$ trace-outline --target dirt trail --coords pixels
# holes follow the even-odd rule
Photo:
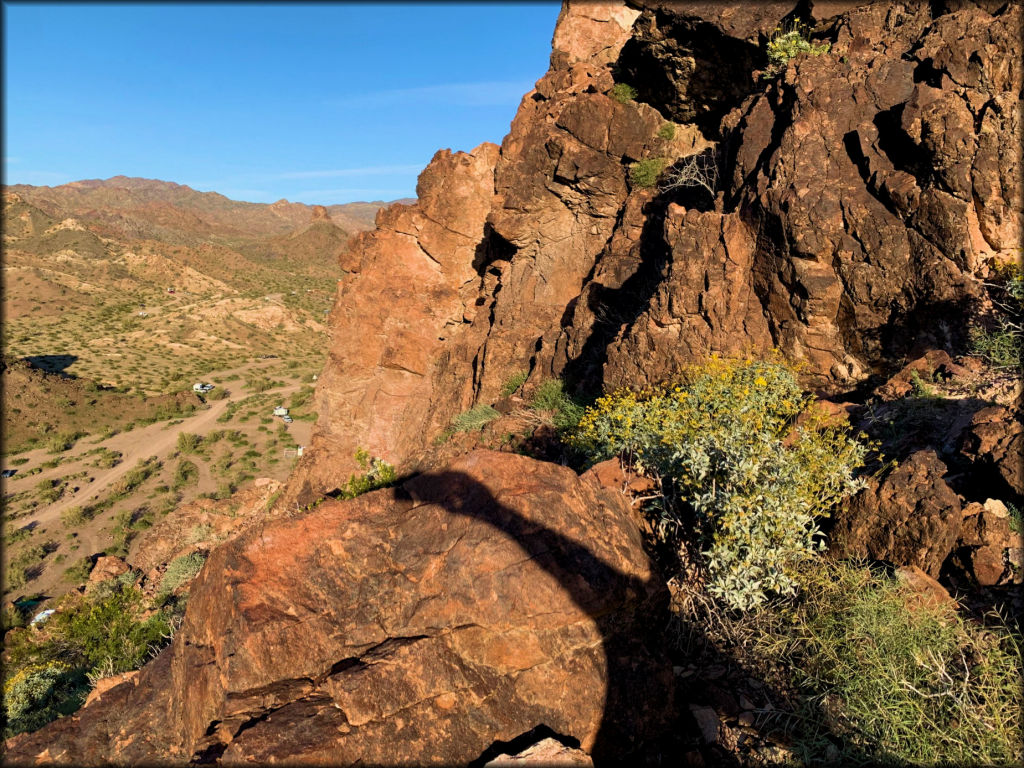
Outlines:
[[[204,436],[217,427],[217,418],[221,416],[232,402],[243,400],[250,393],[241,391],[233,397],[211,403],[211,407],[183,420],[168,430],[166,422],[159,422],[111,437],[100,445],[123,453],[120,463],[96,477],[94,481],[81,487],[79,491],[39,510],[19,521],[19,527],[35,523],[42,528],[59,521],[61,513],[76,506],[83,506],[89,502],[102,498],[111,486],[126,475],[141,460],[151,457],[164,461],[177,449],[178,435],[184,431]],[[92,554],[104,549],[100,545],[100,530],[92,526],[85,526],[80,530],[78,542],[83,552]],[[304,385],[296,384],[266,391],[270,394],[285,396],[298,390]]]

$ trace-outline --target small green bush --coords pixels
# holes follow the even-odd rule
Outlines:
[[[523,371],[509,377],[503,384],[499,394],[503,398],[509,397],[519,390],[528,378],[528,372]]]
[[[139,460],[136,465],[114,484],[112,489],[111,498],[116,499],[122,498],[128,495],[161,468],[162,463],[153,456],[143,460]]]
[[[668,162],[666,158],[649,158],[630,164],[629,169],[629,174],[632,184],[638,187],[647,188],[656,187],[659,176],[664,170]]]
[[[500,417],[500,413],[491,406],[484,404],[476,406],[468,411],[461,413],[452,420],[451,426],[453,431],[458,432],[467,432],[480,430],[487,424]]]
[[[531,408],[538,411],[554,411],[553,424],[558,430],[563,431],[572,429],[578,424],[584,413],[584,408],[580,402],[565,392],[563,382],[559,379],[549,379],[540,384],[534,394],[530,404]]]
[[[85,582],[88,578],[93,566],[91,558],[87,557],[80,559],[66,569],[62,577],[64,580],[74,584],[80,584]]]
[[[160,583],[159,594],[168,595],[183,584],[192,580],[199,572],[207,559],[205,554],[199,551],[178,557],[169,563]]]
[[[218,386],[206,393],[205,398],[209,401],[217,401],[225,399],[229,396],[229,394],[226,389],[220,386]]]
[[[982,357],[997,369],[1018,369],[1024,371],[1024,269],[1018,264],[1005,264],[993,269],[992,282],[985,283],[994,308],[994,314],[988,325],[973,324],[969,331],[973,354]]]
[[[830,43],[813,44],[806,37],[807,30],[805,26],[798,24],[785,31],[780,27],[776,29],[766,45],[766,52],[768,60],[768,65],[762,76],[763,79],[771,79],[784,70],[789,61],[803,54],[818,56],[828,52],[831,47]]]
[[[182,487],[196,483],[199,476],[199,469],[197,465],[191,461],[186,459],[182,459],[177,463],[174,473],[172,483],[174,489],[176,490]]]
[[[43,561],[48,553],[45,547],[39,544],[35,544],[24,547],[13,556],[8,564],[5,582],[5,591],[19,589],[38,576],[42,566]]]
[[[57,454],[62,453],[70,449],[75,443],[80,435],[74,432],[63,432],[49,438],[46,443],[46,449],[49,454]]]
[[[185,454],[195,453],[199,448],[202,442],[202,438],[197,434],[186,432],[182,432],[178,434],[177,443],[177,448],[178,452]]]
[[[61,520],[65,527],[70,528],[74,528],[84,524],[87,520],[91,519],[88,513],[89,508],[81,506],[76,506],[67,509],[61,512]]]
[[[672,140],[675,136],[676,129],[674,123],[665,123],[658,129],[657,136],[662,139],[668,141]]]
[[[389,486],[397,481],[397,473],[392,465],[380,459],[372,458],[366,450],[359,448],[354,457],[364,471],[361,475],[351,474],[345,486],[339,489],[337,495],[344,499],[351,499],[370,491]]]
[[[700,542],[709,592],[739,611],[755,608],[774,595],[785,596],[795,593],[797,570],[823,547],[817,523],[837,502],[863,485],[854,474],[864,463],[867,449],[837,428],[824,425],[811,408],[812,401],[801,392],[794,370],[782,361],[722,360],[715,358],[686,370],[678,384],[657,387],[643,393],[625,392],[604,396],[589,408],[570,437],[570,443],[595,460],[623,455],[640,471],[659,478],[668,491],[660,510],[659,533],[666,541],[681,542],[690,539],[689,527]],[[806,420],[799,428],[793,424],[802,413]]]
[[[637,99],[638,92],[635,88],[628,84],[624,83],[616,83],[611,90],[611,97],[624,104]]]

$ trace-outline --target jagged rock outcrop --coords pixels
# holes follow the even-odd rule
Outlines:
[[[604,760],[624,757],[656,737],[669,710],[672,671],[657,649],[643,646],[644,627],[668,599],[646,556],[624,495],[601,487],[595,477],[516,455],[478,451],[443,470],[343,503],[328,500],[308,513],[265,522],[214,551],[192,587],[187,615],[171,646],[137,676],[114,687],[74,715],[10,741],[7,760],[93,764],[110,761],[129,764],[177,763],[218,757],[221,763],[290,761],[336,765],[465,764],[483,755],[493,743],[510,741],[542,724]]]
[[[430,465],[430,443],[462,409],[496,400],[503,383],[518,372],[529,373],[526,392],[555,375],[590,390],[651,383],[712,352],[763,351],[773,346],[805,364],[810,384],[847,391],[872,372],[889,372],[904,356],[931,348],[958,351],[989,259],[1009,259],[1021,235],[1020,126],[1021,71],[1012,53],[1020,30],[1020,6],[861,3],[749,4],[595,2],[566,4],[555,31],[550,69],[524,98],[499,152],[489,145],[467,154],[440,154],[422,175],[419,203],[380,214],[377,231],[356,242],[359,276],[340,287],[331,357],[318,389],[321,419],[286,501],[306,503],[344,482],[356,466],[346,459],[360,446],[406,470]],[[700,154],[717,158],[718,190],[644,188],[630,179],[630,164],[643,160],[682,164]],[[798,57],[773,79],[760,78],[764,41],[776,26],[799,16],[813,23],[814,39],[832,43],[828,54]],[[612,98],[616,81],[634,85],[638,100]]]

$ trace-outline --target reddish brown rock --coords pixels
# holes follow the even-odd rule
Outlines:
[[[593,760],[586,753],[581,750],[566,746],[552,738],[547,738],[515,754],[502,755],[484,764],[485,768],[495,768],[524,765],[549,766],[582,766],[586,768],[593,768]]]
[[[380,211],[375,232],[357,238],[332,317],[333,347],[317,393],[321,416],[313,439],[281,504],[304,506],[340,485],[358,468],[350,458],[359,446],[407,471],[432,466],[431,444],[457,414],[479,403],[494,403],[510,376],[529,373],[524,394],[556,375],[589,390],[653,383],[711,352],[764,354],[771,346],[804,363],[813,383],[828,391],[847,390],[870,374],[887,371],[916,349],[950,350],[961,343],[986,258],[1004,258],[1019,226],[1019,120],[1012,106],[1020,90],[1020,69],[1009,65],[1021,9],[1012,4],[996,15],[975,6],[948,14],[921,3],[891,15],[883,4],[828,3],[815,10],[816,19],[840,12],[815,32],[833,37],[829,54],[797,57],[775,79],[759,79],[763,39],[793,8],[792,3],[690,3],[569,3],[558,17],[550,69],[525,96],[499,151],[486,145],[469,154],[439,153],[420,179],[418,204]],[[709,151],[721,160],[717,196],[639,187],[630,180],[629,165],[640,160],[675,161]],[[639,98],[623,102],[610,96],[616,81],[634,84]]]
[[[115,556],[101,556],[96,561],[89,575],[89,583],[94,584],[116,578],[124,573],[129,572],[132,568],[122,559]]]
[[[930,350],[924,355],[909,363],[882,385],[876,388],[875,395],[884,400],[893,400],[912,393],[916,382],[920,382],[919,386],[925,386],[937,376],[944,379],[967,374],[967,370],[953,361],[945,350]]]
[[[936,580],[916,566],[905,566],[896,569],[895,574],[899,581],[911,590],[913,597],[907,605],[912,608],[917,605],[930,609],[940,609],[955,612],[957,608],[957,603],[943,586]]]
[[[1021,397],[1013,408],[994,406],[984,408],[975,414],[964,438],[961,453],[969,459],[975,471],[988,482],[990,492],[996,493],[999,484],[1005,484],[1006,491],[1024,498],[1024,418],[1022,420]]]
[[[291,761],[338,765],[420,763],[464,764],[482,755],[494,742],[511,740],[542,724],[580,743],[585,752],[608,761],[640,749],[657,734],[667,711],[672,669],[655,648],[649,651],[643,640],[665,593],[652,572],[623,496],[603,490],[593,477],[510,454],[475,452],[451,467],[345,503],[327,501],[303,516],[268,521],[216,550],[193,586],[185,619],[171,646],[133,682],[118,685],[75,715],[10,744],[8,759],[66,762],[182,763],[200,756],[220,756],[221,763]]]
[[[889,562],[897,566],[916,566],[932,577],[937,577],[942,565],[953,550],[961,531],[963,517],[958,496],[945,482],[946,466],[933,451],[918,451],[880,480],[874,479],[836,514],[835,525],[831,535],[831,555],[843,558],[864,558]]]
[[[1001,501],[990,499],[983,506],[975,502],[965,509],[964,525],[958,544],[961,548],[959,552],[959,560],[978,585],[993,586],[1011,583],[1019,584],[1024,583],[1024,539],[1020,530],[1015,531],[1006,507]]]
[[[333,340],[327,366],[318,380],[316,394],[319,418],[312,438],[281,502],[283,506],[303,505],[344,484],[350,474],[359,470],[354,454],[361,448],[404,469],[412,455],[439,433],[470,399],[471,375],[466,372],[461,382],[447,381],[443,391],[434,391],[435,368],[444,358],[448,340],[475,312],[478,275],[473,265],[491,203],[497,146],[485,143],[470,153],[439,152],[420,176],[417,189],[419,201],[411,206],[396,204],[378,213],[378,230],[358,236],[353,243],[354,273],[342,280],[331,318]]]
[[[752,349],[767,350],[773,344],[763,308],[753,289],[753,265],[755,246],[753,234],[738,216],[707,213],[670,206],[666,215],[664,238],[670,249],[670,266],[647,307],[621,338],[609,345],[605,380],[608,387],[643,386],[662,382],[678,371],[683,364],[707,357],[712,353],[736,355]]]

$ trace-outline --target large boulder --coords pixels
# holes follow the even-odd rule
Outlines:
[[[945,482],[946,466],[932,450],[922,450],[915,453],[882,478],[868,480],[868,486],[847,503],[837,514],[832,535],[830,554],[844,558],[864,558],[888,562],[897,566],[916,566],[933,578],[937,577],[944,562],[953,551],[963,525],[960,498]]]
[[[477,451],[444,470],[344,503],[328,500],[307,513],[257,525],[215,551],[193,585],[186,617],[170,648],[132,680],[115,687],[74,716],[10,742],[8,759],[28,761],[154,763],[218,758],[222,763],[287,761],[338,765],[465,764],[543,724],[597,758],[619,759],[643,747],[657,733],[670,708],[671,673],[658,648],[657,633],[644,645],[666,595],[646,556],[624,495],[601,487],[595,477],[516,455]]]

